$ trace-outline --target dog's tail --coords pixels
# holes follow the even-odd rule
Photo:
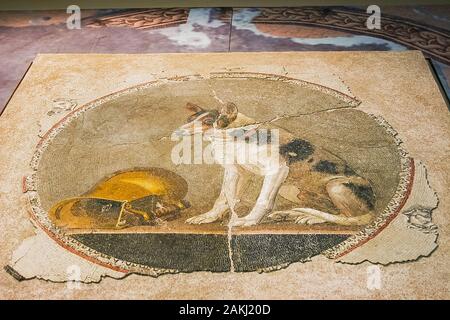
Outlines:
[[[365,225],[371,222],[373,218],[373,213],[371,212],[362,215],[350,217],[345,216],[341,215],[337,215],[328,213],[318,210],[310,208],[293,208],[293,209],[282,211],[275,211],[268,215],[268,219],[275,221],[304,221],[305,224],[325,223],[328,222],[340,225],[349,226],[354,226]],[[308,219],[309,216],[312,219]]]

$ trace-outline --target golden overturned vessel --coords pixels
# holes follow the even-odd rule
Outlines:
[[[176,218],[182,210],[189,207],[189,203],[183,198],[187,195],[188,186],[186,181],[180,176],[168,170],[160,168],[146,168],[117,172],[96,184],[91,190],[81,196],[65,199],[57,203],[50,209],[49,216],[53,223],[59,227],[73,229],[122,228],[140,225],[154,225],[163,220],[170,220]]]

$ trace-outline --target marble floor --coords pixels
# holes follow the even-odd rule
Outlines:
[[[363,7],[309,7],[287,8],[195,8],[100,10],[82,10],[81,29],[67,29],[66,21],[68,16],[65,11],[19,11],[0,12],[0,113],[36,55],[40,53],[135,53],[168,52],[216,52],[239,51],[293,51],[398,50],[420,50],[429,58],[445,94],[450,97],[450,5],[442,6],[423,6],[381,7],[381,30],[368,30],[365,25],[367,15]]]

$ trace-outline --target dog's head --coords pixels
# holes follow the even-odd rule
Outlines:
[[[223,129],[227,127],[236,119],[238,112],[237,106],[231,102],[224,105],[220,110],[212,109],[205,109],[195,104],[188,102],[185,107],[191,112],[184,125],[175,130],[174,134],[178,136],[193,135],[191,134],[202,133],[212,128]]]

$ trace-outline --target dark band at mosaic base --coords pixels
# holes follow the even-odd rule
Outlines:
[[[231,250],[235,271],[253,271],[292,263],[306,260],[341,242],[346,239],[349,235],[323,234],[257,234],[233,235],[231,241],[231,248],[228,247],[228,238],[226,234],[158,234],[149,233],[145,234],[86,234],[72,235],[76,240],[93,249],[122,260],[155,268],[168,269],[175,269],[182,272],[204,271],[221,272],[231,271],[231,264],[228,250]]]

